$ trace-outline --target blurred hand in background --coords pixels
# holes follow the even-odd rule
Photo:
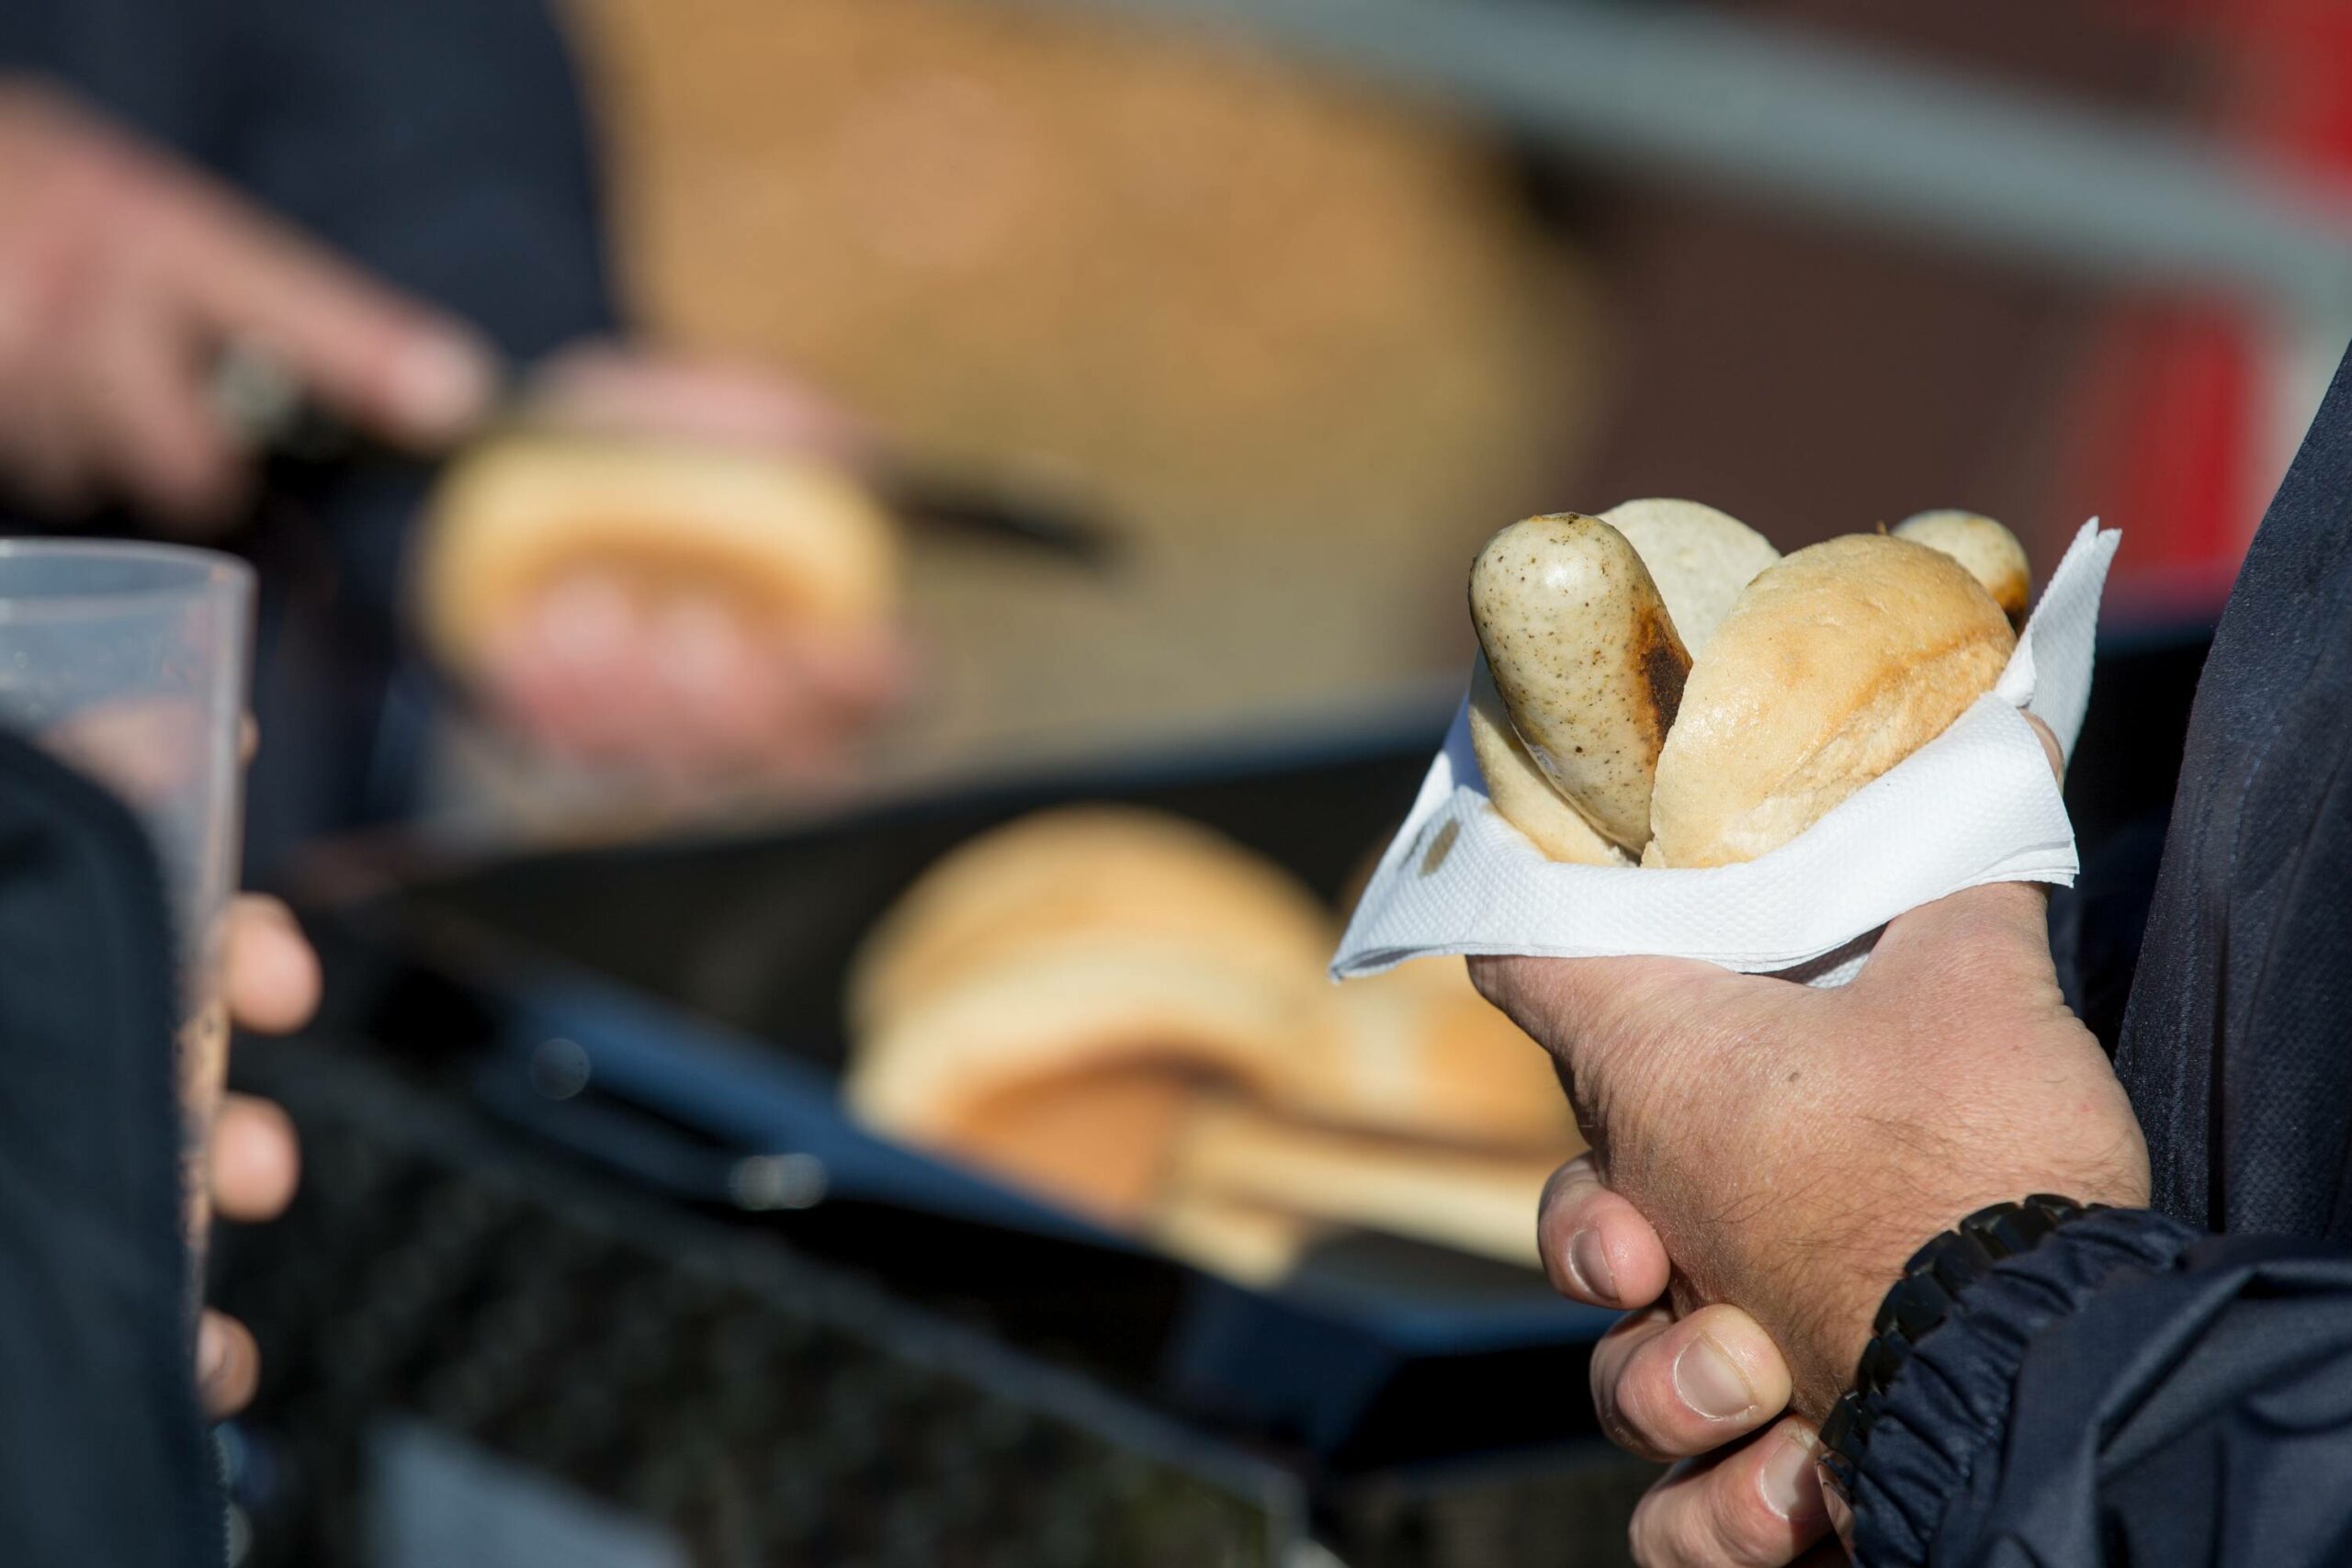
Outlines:
[[[379,436],[427,449],[458,436],[484,412],[494,387],[492,360],[469,328],[371,280],[186,163],[114,129],[51,88],[17,78],[0,82],[0,481],[47,513],[69,517],[107,501],[125,501],[183,530],[230,521],[253,482],[249,463],[207,400],[215,357],[231,343],[247,343],[286,364],[322,403]]]
[[[642,594],[608,569],[588,568],[555,580],[514,623],[494,651],[482,694],[495,713],[550,751],[578,760],[649,767],[675,775],[769,773],[805,778],[838,770],[855,739],[906,691],[911,659],[897,633],[821,634],[749,622],[728,599],[685,592]],[[583,344],[551,358],[532,375],[522,405],[533,421],[622,439],[648,437],[777,451],[810,451],[853,467],[867,454],[865,432],[819,394],[763,366],[611,343]]]
[[[202,533],[232,523],[250,499],[254,466],[209,399],[218,355],[232,344],[266,355],[326,410],[375,436],[429,455],[461,442],[492,412],[502,374],[481,336],[463,322],[391,290],[178,157],[133,138],[51,88],[23,78],[0,81],[0,484],[46,515],[68,521],[104,502],[125,502],[175,533]],[[905,685],[907,656],[895,637],[844,639],[748,626],[719,599],[682,593],[654,602],[599,570],[560,578],[517,618],[478,695],[495,716],[546,750],[569,759],[650,768],[682,777],[711,773],[824,773]],[[525,398],[533,417],[601,432],[821,452],[854,462],[863,445],[855,426],[814,393],[768,370],[598,342],[557,355],[535,372]]]

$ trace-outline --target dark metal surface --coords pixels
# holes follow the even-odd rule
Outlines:
[[[1394,1240],[1363,1236],[1317,1249],[1281,1291],[1250,1291],[1214,1278],[975,1174],[875,1137],[846,1117],[836,1097],[841,984],[853,949],[873,919],[939,855],[978,831],[1034,807],[1074,799],[1130,801],[1182,811],[1283,861],[1318,890],[1340,889],[1402,814],[1442,717],[1429,731],[1301,756],[1188,760],[889,807],[807,831],[528,857],[413,885],[393,898],[345,911],[326,928],[344,982],[329,1010],[336,1029],[389,1044],[412,1067],[436,1061],[435,1088],[480,1107],[522,1137],[663,1197],[759,1226],[793,1245],[1182,1417],[1284,1446],[1339,1471],[1509,1452],[1589,1437],[1592,1416],[1581,1402],[1526,1401],[1526,1386],[1574,1386],[1609,1315],[1560,1302],[1536,1273]]]
[[[229,1238],[216,1293],[268,1347],[264,1388],[234,1449],[256,1565],[368,1564],[375,1446],[413,1423],[608,1506],[682,1544],[695,1564],[1275,1564],[1306,1532],[1306,1491],[1296,1476],[813,1264],[763,1237],[695,1219],[503,1146],[490,1124],[418,1093],[379,1068],[315,1046],[257,1052],[247,1076],[288,1104],[305,1131],[306,1180],[294,1210],[280,1223]]]
[[[271,1367],[246,1445],[258,1562],[359,1562],[390,1481],[381,1457],[418,1430],[658,1528],[695,1562],[1329,1562],[1312,1536],[1354,1564],[1614,1562],[1645,1469],[1606,1450],[1577,1391],[1605,1315],[1559,1303],[1532,1273],[1391,1243],[1333,1248],[1283,1292],[1246,1291],[858,1130],[834,1100],[841,973],[856,935],[934,856],[992,822],[1065,798],[1128,799],[1185,811],[1279,856],[1326,893],[1340,888],[1404,808],[1436,730],[1304,757],[1197,759],[880,811],[820,831],[548,857],[482,867],[315,917],[334,977],[322,1041],[243,1054],[240,1078],[290,1105],[310,1151],[304,1195],[286,1222],[223,1240],[220,1299],[253,1321]],[[746,1164],[806,1156],[818,1179],[743,1185]]]

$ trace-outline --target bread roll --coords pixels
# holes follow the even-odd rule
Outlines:
[[[1536,767],[1515,731],[1483,653],[1474,662],[1468,716],[1470,737],[1489,798],[1496,809],[1552,861],[1595,865],[1623,865],[1631,863],[1624,852],[1601,836]]]
[[[571,572],[608,569],[628,588],[650,596],[690,592],[721,596],[752,620],[820,627],[868,627],[891,615],[898,587],[899,553],[894,525],[864,489],[841,468],[812,457],[663,442],[522,433],[485,442],[449,470],[432,497],[418,571],[424,633],[437,656],[459,671],[480,668],[492,640],[540,588]]]
[[[1650,798],[1655,764],[1679,705],[1690,661],[1647,570],[1625,537],[1599,518],[1566,513],[1527,518],[1498,532],[1483,549],[1471,569],[1470,603],[1478,639],[1515,730],[1536,766],[1603,837],[1635,852],[1650,837]]]
[[[1382,974],[1351,980],[1333,993],[1341,1037],[1329,1072],[1295,1083],[1286,1106],[1297,1113],[1327,1122],[1440,1140],[1559,1152],[1576,1142],[1574,1120],[1546,1051],[1476,991],[1462,957],[1435,956],[1409,961]]]
[[[1657,768],[1654,816],[1658,860],[1668,867],[1713,866],[1753,859],[1786,842],[1850,795],[1940,733],[1996,680],[2015,644],[2007,619],[1980,584],[1951,557],[1905,539],[1871,535],[1838,537],[1797,552],[1756,578],[1718,629],[1706,659],[1695,667]]]
[[[1893,534],[1952,556],[1973,576],[2007,615],[2014,630],[2022,627],[2030,603],[2031,588],[2030,565],[2022,545],[2007,528],[1989,517],[1956,510],[1920,512],[1895,526]]]
[[[1279,1283],[1294,1272],[1303,1253],[1336,1228],[1327,1223],[1259,1203],[1196,1190],[1164,1193],[1155,1203],[1148,1224],[1150,1236],[1163,1250],[1199,1268],[1243,1284],[1264,1287]]]
[[[1335,933],[1328,914],[1283,871],[1214,832],[1164,813],[1088,806],[1039,813],[983,836],[940,861],[878,924],[854,964],[850,1009],[856,1043],[843,1088],[850,1108],[870,1125],[1120,1225],[1157,1229],[1216,1267],[1251,1272],[1283,1268],[1306,1235],[1270,1217],[1340,1222],[1328,1194],[1303,1209],[1272,1186],[1183,1187],[1177,1174],[1199,1118],[1218,1105],[1247,1104],[1257,1122],[1291,1128],[1317,1156],[1302,1168],[1328,1185],[1337,1155],[1394,1167],[1367,1179],[1383,1193],[1434,1169],[1443,1190],[1406,1231],[1441,1241],[1446,1215],[1464,1212],[1493,1227],[1491,1169],[1553,1166],[1577,1147],[1573,1123],[1543,1051],[1476,993],[1460,958],[1419,960],[1381,976],[1335,988],[1323,973]],[[1521,1231],[1532,1198],[1510,1188]]]
[[[1307,890],[1272,863],[1204,827],[1163,812],[1091,804],[1035,813],[963,844],[930,868],[871,931],[852,964],[848,989],[851,1032],[865,1035],[902,1008],[1012,953],[1062,940],[1090,941],[1107,933],[1167,953],[1198,955],[1283,986],[1322,987],[1321,970],[1337,938],[1333,920]]]
[[[1684,648],[1694,661],[1702,656],[1717,627],[1748,581],[1781,558],[1779,551],[1757,531],[1717,509],[1690,501],[1650,497],[1624,502],[1600,515],[1627,538],[1651,574]]]
[[[1440,1243],[1529,1267],[1539,1265],[1533,1220],[1548,1176],[1576,1149],[1502,1151],[1421,1143],[1291,1122],[1245,1102],[1210,1106],[1189,1125],[1176,1151],[1170,1179],[1172,1191],[1193,1197],[1251,1203],[1309,1218]]]
[[[1155,942],[1109,936],[1051,945],[1034,954],[1008,953],[898,1012],[859,1045],[843,1087],[851,1110],[875,1128],[967,1160],[1114,1222],[1139,1221],[1160,1186],[1164,1164],[1186,1118],[1206,1092],[1230,1090],[1281,1100],[1291,1078],[1318,1073],[1315,1058],[1330,1048],[1330,1035],[1314,991],[1272,984],[1198,953],[1171,954]]]
[[[876,1127],[944,1151],[1117,1223],[1136,1223],[1159,1188],[1162,1166],[1184,1119],[1204,1094],[1236,1089],[1279,1099],[1295,1096],[1296,1082],[1330,1082],[1341,1047],[1323,967],[1336,936],[1330,917],[1305,888],[1271,863],[1204,827],[1167,814],[1125,807],[1084,806],[1035,813],[968,842],[940,861],[879,920],[852,964],[847,1009],[858,1045],[844,1089],[853,1109]]]

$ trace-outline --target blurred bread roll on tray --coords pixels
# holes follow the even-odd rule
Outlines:
[[[1272,1279],[1317,1238],[1366,1227],[1532,1263],[1532,1209],[1544,1175],[1580,1146],[1544,1053],[1476,994],[1459,960],[1411,964],[1369,986],[1332,987],[1323,973],[1337,930],[1331,913],[1272,862],[1183,818],[1130,807],[1078,807],[1023,818],[950,852],[878,920],[853,966],[848,991],[854,1045],[844,1091],[854,1111],[878,1130],[986,1170],[1239,1278]],[[1523,1222],[1509,1246],[1497,1216],[1509,1208]],[[1349,1199],[1350,1172],[1369,1173]]]

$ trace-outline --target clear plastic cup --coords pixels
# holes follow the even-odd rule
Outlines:
[[[113,541],[0,538],[0,723],[92,777],[128,804],[147,829],[159,855],[175,939],[182,1031],[179,1047],[193,1156],[219,1100],[229,1029],[221,987],[226,910],[238,876],[242,824],[243,739],[250,671],[254,588],[252,570],[232,558],[198,548]]]

